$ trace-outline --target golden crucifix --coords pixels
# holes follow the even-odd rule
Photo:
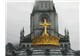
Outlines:
[[[48,24],[46,21],[46,18],[44,18],[44,23],[42,24],[43,23],[39,24],[44,27],[44,31],[42,35],[43,36],[49,36],[49,34],[47,32],[47,27],[52,24]]]

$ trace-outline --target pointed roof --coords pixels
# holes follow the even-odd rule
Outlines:
[[[53,0],[36,0],[35,3],[32,13],[38,11],[55,11],[56,13],[55,8],[53,2]]]

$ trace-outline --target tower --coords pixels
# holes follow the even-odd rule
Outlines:
[[[42,1],[37,0],[35,3],[33,10],[31,14],[31,19],[30,17],[31,22],[31,26],[30,24],[31,29],[30,32],[34,34],[31,35],[31,37],[36,36],[38,36],[42,34],[43,28],[44,27],[39,26],[39,23],[43,22],[43,20],[45,17],[48,23],[49,21],[52,25],[47,28],[48,29],[48,33],[52,36],[57,36],[58,34],[58,16],[56,11],[52,0]]]

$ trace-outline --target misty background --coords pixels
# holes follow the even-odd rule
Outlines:
[[[24,26],[25,34],[26,35],[30,33],[30,15],[32,11],[35,1],[30,1],[28,2],[7,2],[7,4],[6,8],[7,6],[6,11],[6,43],[10,42],[14,44],[18,44],[20,40],[20,31]],[[80,43],[79,38],[80,40],[79,33],[79,2],[59,2],[53,1],[55,5],[56,10],[58,14],[58,18],[59,30],[59,34],[60,32],[63,36],[64,34],[65,26],[67,30],[68,28],[70,37],[71,48],[75,50],[79,50],[80,49],[79,46],[80,46],[79,41]]]

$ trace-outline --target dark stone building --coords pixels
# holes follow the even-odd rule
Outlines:
[[[30,21],[31,21],[30,26],[30,34],[29,34],[25,36],[24,35],[24,28],[21,30],[20,35],[20,47],[23,48],[28,49],[32,49],[32,51],[33,51],[31,55],[34,56],[41,56],[45,55],[50,56],[48,55],[53,56],[80,56],[76,54],[75,51],[71,49],[71,46],[69,38],[69,32],[66,28],[65,31],[64,29],[65,35],[60,34],[58,28],[58,15],[54,6],[53,1],[49,0],[45,1],[41,1],[37,0],[39,1],[35,1],[35,4],[33,10],[31,14]],[[60,45],[58,46],[49,46],[51,45],[43,46],[39,46],[41,47],[37,46],[32,46],[32,37],[36,36],[40,36],[42,33],[44,29],[42,29],[44,28],[38,25],[42,22],[43,22],[43,18],[46,18],[47,22],[50,22],[51,23],[51,27],[50,25],[47,29],[48,34],[51,36],[58,36],[60,40],[59,41]]]

